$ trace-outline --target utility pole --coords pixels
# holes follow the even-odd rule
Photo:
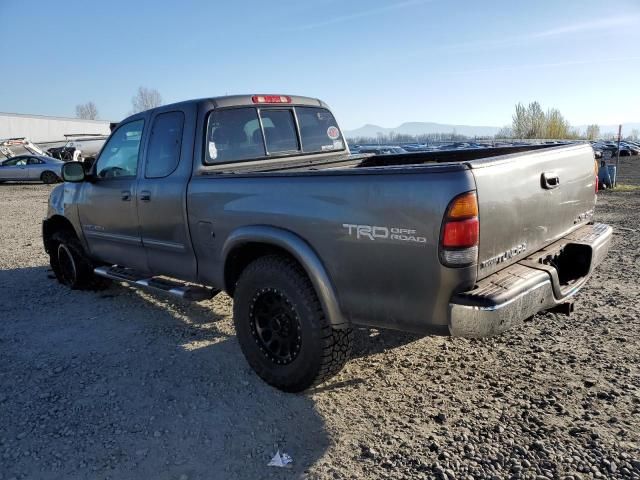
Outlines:
[[[618,134],[617,148],[616,167],[616,173],[615,177],[614,188],[617,184],[617,179],[619,175],[619,162],[620,152],[621,132],[622,126],[621,124],[619,125]]]

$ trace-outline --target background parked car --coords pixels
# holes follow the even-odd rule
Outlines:
[[[0,163],[0,182],[11,181],[41,181],[47,184],[57,183],[61,181],[61,170],[65,162],[51,157],[36,155],[21,155],[5,160]]]
[[[632,142],[621,142],[621,149],[623,145],[626,149],[630,150],[631,154],[636,155],[640,154],[640,147],[634,143]]]
[[[377,155],[382,155],[395,154],[408,153],[408,151],[401,147],[397,146],[362,146],[354,149],[351,153],[367,153]]]

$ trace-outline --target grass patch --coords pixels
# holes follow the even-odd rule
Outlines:
[[[621,184],[617,184],[613,191],[620,192],[625,192],[640,191],[640,185]]]

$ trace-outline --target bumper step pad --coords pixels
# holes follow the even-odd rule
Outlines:
[[[484,337],[499,334],[541,311],[555,308],[571,299],[589,277],[593,270],[606,256],[612,235],[612,228],[603,224],[595,224],[582,227],[571,234],[535,253],[520,262],[509,266],[479,281],[473,290],[454,294],[449,303],[449,328],[451,335],[466,337]],[[570,244],[586,245],[591,249],[591,261],[587,273],[572,285],[564,288],[560,285],[557,272],[553,266],[544,263],[544,259]]]

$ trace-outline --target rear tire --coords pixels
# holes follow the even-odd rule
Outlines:
[[[51,184],[58,183],[59,181],[59,177],[53,172],[49,171],[46,171],[41,174],[41,180],[46,184]]]
[[[80,243],[75,235],[69,232],[62,231],[53,233],[51,240],[51,244],[49,254],[51,267],[58,281],[72,289],[83,290],[97,290],[109,287],[110,281],[101,277],[96,276],[93,271],[93,264],[90,259],[85,253]]]
[[[264,381],[277,388],[289,392],[298,392],[325,381],[340,371],[349,357],[353,336],[351,329],[334,329],[325,316],[313,286],[303,269],[294,261],[278,254],[258,258],[244,269],[236,285],[234,296],[234,320],[238,341],[249,364]]]

